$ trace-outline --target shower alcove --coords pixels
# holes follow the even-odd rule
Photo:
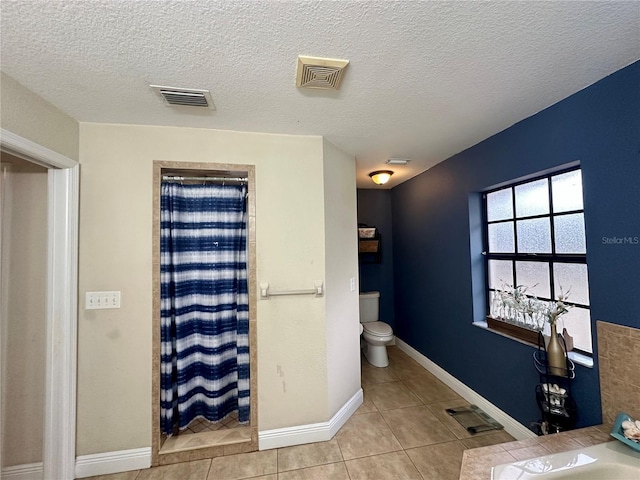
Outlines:
[[[248,452],[258,450],[257,406],[257,377],[256,280],[255,189],[255,166],[245,165],[214,163],[200,163],[169,161],[154,161],[153,170],[153,278],[152,405],[152,466],[162,465]],[[246,204],[247,272],[247,283],[249,303],[249,340],[250,412],[248,425],[239,425],[233,415],[217,423],[212,423],[199,419],[191,423],[177,435],[168,436],[162,433],[160,421],[161,417],[161,318],[160,239],[161,187],[164,176],[185,177],[184,182],[202,182],[206,180],[186,180],[197,178],[217,178],[220,183],[238,184],[237,178],[246,178],[247,194]]]

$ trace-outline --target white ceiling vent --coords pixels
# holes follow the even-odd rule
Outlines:
[[[192,89],[181,88],[153,85],[149,86],[162,98],[166,105],[175,106],[205,107],[215,110],[215,106],[208,90]]]
[[[344,70],[350,61],[346,60],[332,59],[302,56],[298,56],[298,62],[296,84],[297,87],[305,88],[328,89],[339,89]]]
[[[390,158],[385,162],[389,165],[407,165],[410,161],[410,159],[402,158]]]

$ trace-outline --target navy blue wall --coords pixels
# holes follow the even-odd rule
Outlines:
[[[381,236],[382,254],[380,263],[360,263],[359,270],[360,291],[380,291],[380,319],[395,329],[394,312],[393,265],[393,250],[391,204],[391,190],[359,189],[357,193],[357,210],[358,222],[377,227]]]
[[[597,350],[595,321],[600,320],[640,328],[640,245],[632,243],[612,243],[605,238],[640,237],[640,62],[636,62],[570,97],[441,163],[391,190],[394,250],[395,334],[526,426],[540,418],[533,391],[538,379],[532,363],[532,348],[472,325],[472,321],[483,318],[482,265],[479,227],[480,191],[499,184],[578,161],[582,167],[594,354]],[[577,366],[577,377],[573,385],[579,412],[578,427],[601,423],[601,413],[597,360],[594,369]]]

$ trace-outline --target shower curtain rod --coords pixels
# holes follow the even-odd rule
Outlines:
[[[165,181],[200,181],[223,182],[227,181],[234,182],[247,182],[248,178],[246,177],[227,177],[205,176],[185,176],[163,175],[162,180]]]

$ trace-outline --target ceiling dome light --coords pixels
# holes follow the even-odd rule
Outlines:
[[[388,182],[391,176],[395,172],[388,170],[379,170],[381,171],[376,171],[369,173],[369,175],[374,183],[379,184],[377,185],[382,185]]]

